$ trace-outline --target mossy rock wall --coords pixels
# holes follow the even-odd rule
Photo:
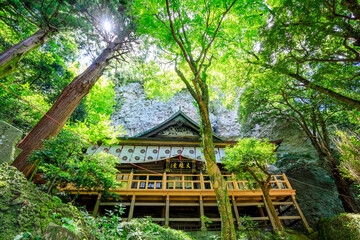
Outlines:
[[[70,204],[63,204],[59,198],[48,195],[42,192],[32,183],[27,181],[23,175],[17,169],[1,163],[0,168],[0,239],[11,239],[23,232],[29,232],[34,237],[38,236],[41,237],[45,236],[47,227],[51,223],[62,226],[65,219],[71,219],[77,227],[74,232],[77,236],[82,237],[91,238],[86,229],[84,215],[75,207]]]
[[[321,240],[360,240],[360,214],[345,214],[345,213],[326,219],[322,219],[318,222],[316,227],[319,232],[318,239]]]

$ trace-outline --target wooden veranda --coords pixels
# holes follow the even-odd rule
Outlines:
[[[185,230],[194,230],[205,229],[205,223],[204,216],[213,223],[208,227],[215,230],[219,228],[220,218],[217,214],[217,203],[211,182],[208,175],[204,174],[135,174],[131,172],[127,174],[117,174],[117,180],[119,183],[119,187],[111,191],[121,196],[121,202],[115,201],[101,201],[101,195],[94,191],[79,191],[71,186],[66,187],[64,190],[73,194],[79,194],[83,196],[97,195],[96,205],[93,208],[93,215],[96,216],[102,208],[121,204],[127,208],[125,219],[129,221],[135,217],[151,216],[153,221],[163,225]],[[252,220],[257,221],[263,225],[274,225],[274,221],[267,212],[269,208],[264,200],[262,191],[249,189],[246,181],[236,179],[234,175],[223,175],[227,182],[230,201],[232,205],[234,219],[239,226],[241,223],[241,216],[248,215]],[[272,188],[270,191],[271,198],[278,212],[280,218],[285,226],[289,226],[300,220],[308,231],[310,228],[295,198],[295,191],[291,186],[284,173],[281,175],[273,175],[271,181]],[[295,209],[295,215],[286,215],[291,208]]]

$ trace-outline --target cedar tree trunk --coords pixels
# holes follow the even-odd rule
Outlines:
[[[22,58],[32,51],[41,46],[48,40],[52,32],[52,31],[41,29],[36,32],[27,38],[14,45],[0,54],[0,78],[5,77],[12,72],[17,69],[18,65]]]
[[[51,108],[46,114],[61,124],[59,124],[45,116],[44,116],[23,140],[17,145],[22,151],[12,164],[15,167],[24,174],[27,178],[30,177],[35,168],[35,165],[27,162],[27,159],[31,152],[42,147],[43,143],[42,140],[57,136],[75,109],[83,98],[88,94],[90,90],[101,76],[105,68],[109,63],[115,52],[119,49],[123,42],[118,39],[108,45],[108,46],[86,70],[75,78],[68,86],[64,88],[59,96]]]
[[[270,212],[269,214],[271,214],[275,222],[275,226],[277,231],[282,231],[282,225],[279,217],[274,206],[272,201],[271,200],[269,192],[270,188],[268,183],[261,183],[261,188],[266,202],[269,208]]]
[[[347,181],[342,177],[339,169],[337,166],[335,159],[332,157],[328,157],[328,162],[330,166],[331,170],[331,173],[338,191],[339,195],[339,199],[341,200],[343,207],[346,212],[353,213],[359,213],[359,207],[351,192],[350,187],[351,183]]]
[[[209,117],[208,107],[203,108],[199,105],[200,112],[203,131],[203,135],[202,139],[203,143],[203,148],[207,169],[218,203],[218,207],[221,219],[221,239],[225,240],[230,239],[228,240],[236,239],[236,235],[235,230],[231,207],[227,188],[227,184],[216,162],[214,147],[213,142],[213,136],[211,123]]]

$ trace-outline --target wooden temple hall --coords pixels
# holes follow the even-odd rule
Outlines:
[[[220,217],[217,207],[217,203],[210,179],[206,172],[204,159],[200,145],[200,129],[198,124],[192,120],[180,110],[164,122],[151,129],[133,137],[119,138],[118,145],[101,147],[124,160],[161,174],[152,173],[120,160],[118,167],[120,173],[116,176],[121,186],[113,191],[121,196],[120,202],[113,200],[101,201],[101,196],[95,192],[80,191],[80,198],[82,202],[86,203],[89,211],[93,211],[93,215],[104,214],[106,208],[111,208],[120,203],[125,207],[125,213],[122,217],[126,220],[141,217],[150,216],[154,222],[177,229],[193,231],[206,228],[203,216],[207,217],[212,223],[207,226],[208,230],[221,230]],[[215,135],[214,140],[216,155],[216,160],[227,182],[230,199],[232,205],[234,220],[238,225],[242,216],[250,216],[252,220],[259,221],[261,226],[269,226],[274,223],[268,216],[268,206],[263,200],[262,190],[250,190],[247,186],[247,182],[241,179],[235,179],[234,175],[226,171],[220,161],[225,156],[225,147],[229,145],[235,145],[237,141],[226,141]],[[295,198],[295,191],[284,174],[273,176],[271,182],[273,189],[269,192],[284,226],[289,226],[301,220],[305,228],[309,227]],[[95,147],[88,151],[90,155],[103,150]],[[74,194],[78,192],[70,187],[66,189]],[[279,145],[281,140],[272,142]]]

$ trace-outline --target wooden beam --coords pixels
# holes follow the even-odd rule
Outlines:
[[[237,206],[264,206],[264,203],[258,202],[251,202],[247,203],[237,203]]]
[[[165,208],[166,206],[165,213],[165,227],[169,227],[169,206],[170,208],[169,196],[166,196],[166,203]]]
[[[102,202],[101,201],[100,206],[113,206],[121,204],[121,205],[126,206],[128,206],[132,203],[128,202]]]
[[[292,202],[273,202],[274,205],[294,205],[294,203]]]
[[[93,211],[93,215],[95,218],[98,212],[101,200],[101,194],[99,194],[97,198],[97,200]]]
[[[198,203],[170,203],[170,206],[200,206],[200,204]]]
[[[309,225],[305,217],[300,208],[300,207],[297,202],[295,198],[295,196],[291,196],[291,198],[299,215],[301,218],[301,220],[304,226],[307,230],[308,232],[312,232],[313,230]]]
[[[136,198],[134,194],[132,197],[132,198],[131,202],[130,207],[128,218],[129,223],[130,222],[133,216],[134,209],[135,203],[135,198]]]
[[[169,221],[174,222],[197,222],[201,221],[201,218],[169,218]]]
[[[236,219],[237,224],[239,229],[240,229],[241,225],[240,218],[237,205],[236,201],[234,197],[232,197],[232,203]]]
[[[165,203],[153,202],[144,202],[140,203],[135,203],[135,206],[165,206]]]
[[[279,216],[279,219],[282,220],[288,220],[297,219],[301,219],[301,217],[299,216]]]
[[[269,220],[269,217],[265,217],[267,216],[263,217],[250,217],[251,220],[256,221],[262,221]]]
[[[267,214],[273,228],[274,229],[276,229],[275,221],[270,212],[270,209],[267,203],[266,202],[265,198],[263,196],[263,201]]]
[[[202,196],[200,196],[199,200],[200,212],[201,228],[202,231],[206,231],[206,227],[205,222],[203,218],[204,216],[205,218],[204,211],[204,205]]]

